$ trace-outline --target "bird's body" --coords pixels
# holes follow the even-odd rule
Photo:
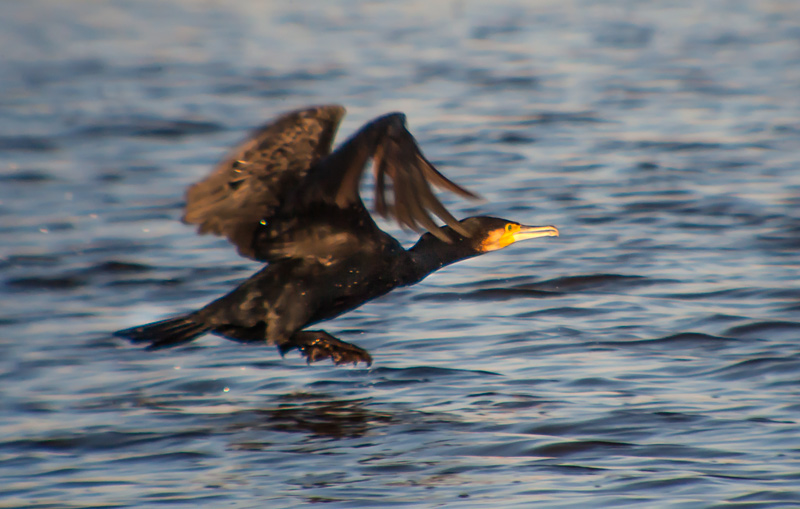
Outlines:
[[[189,342],[207,331],[235,341],[275,344],[282,353],[296,348],[311,361],[330,358],[336,363],[372,361],[367,351],[337,339],[323,331],[304,330],[309,326],[338,316],[398,287],[413,284],[444,265],[502,247],[521,239],[559,234],[554,227],[526,227],[499,218],[475,217],[457,222],[431,193],[429,182],[468,197],[476,196],[446,179],[426,160],[405,127],[403,114],[390,114],[371,121],[331,154],[330,145],[345,109],[338,106],[322,106],[291,112],[262,128],[224,160],[209,177],[188,189],[185,222],[200,224],[198,230],[227,236],[244,256],[267,262],[266,266],[228,294],[187,315],[116,332],[120,336],[150,344],[150,348],[162,348]],[[381,214],[394,216],[403,226],[428,229],[415,246],[408,250],[377,226],[361,200],[358,189],[361,176],[369,159],[373,159],[376,173],[376,207]],[[385,176],[392,178],[394,202],[385,201]],[[442,218],[449,226],[437,227],[428,211]]]

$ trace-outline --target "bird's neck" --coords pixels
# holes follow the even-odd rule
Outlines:
[[[477,255],[477,253],[466,251],[460,244],[448,244],[429,234],[422,237],[412,248],[408,250],[412,261],[412,274],[410,274],[410,280],[405,284],[413,284],[420,281],[430,274],[446,266],[464,259],[472,257]]]

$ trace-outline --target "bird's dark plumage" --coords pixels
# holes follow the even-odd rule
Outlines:
[[[432,193],[431,185],[471,198],[477,196],[447,179],[427,161],[405,126],[405,115],[396,112],[372,120],[331,153],[332,142],[345,110],[341,106],[327,105],[287,113],[258,130],[230,153],[206,179],[188,188],[184,222],[198,225],[198,232],[226,236],[242,255],[268,263],[265,267],[228,294],[197,311],[182,316],[116,332],[122,336],[156,349],[184,344],[209,331],[235,341],[276,344],[283,353],[296,347],[310,361],[331,358],[336,364],[372,360],[368,353],[359,347],[341,341],[323,331],[304,330],[311,324],[333,318],[397,287],[413,284],[445,265],[506,246],[518,240],[559,234],[555,227],[528,227],[502,219],[475,216],[458,222]],[[395,218],[402,226],[428,230],[414,247],[406,251],[395,239],[379,229],[364,206],[359,193],[360,179],[370,158],[376,175],[375,208],[383,215]],[[431,215],[441,218],[447,226],[438,227]],[[392,181],[392,193],[387,192],[387,177]]]

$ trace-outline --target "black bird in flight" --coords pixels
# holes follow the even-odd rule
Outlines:
[[[428,162],[407,129],[403,113],[392,113],[373,119],[331,153],[331,144],[346,109],[337,105],[324,105],[287,113],[261,128],[231,152],[208,177],[188,189],[183,222],[198,225],[198,232],[226,236],[242,255],[267,265],[232,291],[195,312],[116,332],[117,336],[148,344],[151,350],[185,344],[208,332],[237,342],[276,344],[281,354],[296,348],[310,362],[328,358],[337,364],[373,361],[367,350],[339,340],[323,330],[305,330],[313,324],[336,317],[398,287],[415,284],[443,266],[505,247],[520,240],[559,235],[554,226],[525,226],[513,221],[490,217],[471,217],[458,222],[432,193],[431,185],[471,198],[477,196],[447,179]],[[427,231],[411,249],[404,249],[396,239],[379,229],[360,198],[359,183],[370,158],[376,175],[375,208],[380,215],[394,217],[402,226]],[[438,216],[447,225],[439,228],[430,215]],[[392,182],[391,192],[387,194],[387,176]]]

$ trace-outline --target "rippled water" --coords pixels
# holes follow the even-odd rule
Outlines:
[[[185,1],[5,2],[0,7],[0,436],[0,507],[294,507],[318,501],[330,507],[419,506],[502,507],[800,507],[800,296],[797,253],[800,241],[800,8],[794,1],[573,2],[353,2],[323,3]],[[273,348],[247,347],[209,336],[187,347],[152,354],[110,337],[108,332],[194,308],[227,291],[258,268],[217,238],[197,236],[179,221],[183,191],[254,125],[292,107],[332,101],[349,107],[342,134],[387,111],[403,110],[424,151],[449,177],[487,197],[477,205],[442,196],[457,215],[490,214],[561,228],[562,237],[530,242],[454,266],[325,325],[329,332],[369,349],[376,360],[371,369],[305,365],[295,353],[282,360]],[[406,242],[414,236],[385,225]]]

